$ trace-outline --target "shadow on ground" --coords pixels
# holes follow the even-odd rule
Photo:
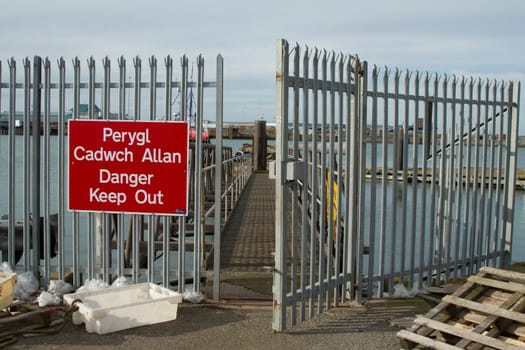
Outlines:
[[[100,335],[95,333],[87,333],[83,324],[75,325],[69,320],[64,328],[56,334],[36,336],[27,338],[19,337],[17,341],[12,347],[14,349],[18,347],[22,349],[32,348],[45,349],[70,349],[74,346],[117,346],[131,343],[131,349],[141,342],[145,344],[144,349],[153,349],[158,347],[151,347],[147,345],[151,342],[158,345],[167,338],[190,335],[194,332],[201,332],[211,328],[223,328],[246,319],[242,314],[218,308],[187,304],[178,308],[177,320],[142,327],[132,328],[118,332]]]

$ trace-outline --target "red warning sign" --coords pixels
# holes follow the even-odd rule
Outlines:
[[[167,121],[111,121],[89,120],[70,120],[68,126],[69,151],[68,196],[69,210],[106,212],[147,213],[169,215],[187,215],[187,191],[189,132],[188,123]]]

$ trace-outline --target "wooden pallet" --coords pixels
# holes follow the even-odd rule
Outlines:
[[[411,328],[398,332],[402,349],[525,349],[525,274],[521,273],[487,267],[483,267],[477,275],[469,277],[465,283],[453,293],[444,297],[441,302],[426,314],[415,319]]]

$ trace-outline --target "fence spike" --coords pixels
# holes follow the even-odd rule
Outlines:
[[[134,67],[136,67],[136,68],[141,66],[141,60],[139,56],[137,55],[133,60]]]
[[[124,68],[126,64],[126,60],[122,54],[117,60],[118,65],[122,68],[123,66]]]

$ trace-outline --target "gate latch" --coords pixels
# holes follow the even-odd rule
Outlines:
[[[303,180],[304,168],[304,163],[301,161],[290,161],[286,162],[286,181],[290,181]]]
[[[302,161],[287,161],[289,162],[283,162],[284,166],[285,164],[284,170],[286,175],[285,180],[291,182],[297,180],[302,180],[303,178],[304,165]],[[276,179],[276,165],[277,165],[275,161],[271,161],[269,164],[269,179]]]

